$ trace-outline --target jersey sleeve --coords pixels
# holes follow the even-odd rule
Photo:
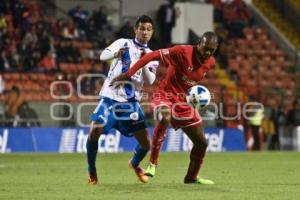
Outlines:
[[[151,72],[155,74],[156,74],[157,69],[159,65],[159,61],[151,61],[147,64],[146,65],[146,66],[149,70]],[[147,54],[154,51],[151,51],[153,50],[148,49],[146,51]]]
[[[115,53],[119,51],[119,50],[127,45],[128,41],[126,39],[120,38],[122,39],[119,39],[115,41],[109,46],[105,48],[102,52],[100,56],[100,60],[103,61],[104,61],[114,58]]]
[[[162,49],[158,50],[148,53],[140,59],[130,68],[126,74],[126,75],[128,78],[132,76],[138,70],[144,66],[151,61],[160,61],[166,65],[167,65],[174,60],[176,61],[181,51],[182,47],[180,46],[176,46],[171,48],[166,49]]]
[[[146,66],[149,70],[151,72],[155,74],[156,74],[157,69],[159,65],[159,61],[153,61],[149,62]]]
[[[135,71],[137,71],[143,67],[151,61],[160,61],[161,57],[160,56],[159,50],[158,50],[156,51],[155,51],[148,53],[137,61],[131,68],[127,71],[126,76],[129,78],[137,72]]]
[[[146,67],[150,70],[149,71],[154,73],[155,75],[157,70],[157,69],[159,65],[159,61],[157,60],[155,61],[150,61],[147,65],[146,63]],[[146,54],[153,52],[152,50],[148,49],[146,50]]]
[[[159,50],[160,53],[160,57],[163,64],[167,66],[168,65],[172,62],[172,60],[176,59],[178,57],[179,53],[181,50],[181,46],[179,45],[171,48],[165,49],[163,49]]]

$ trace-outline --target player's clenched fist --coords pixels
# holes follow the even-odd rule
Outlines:
[[[122,47],[124,48],[120,48],[119,51],[118,51],[114,54],[114,58],[121,58],[124,53],[128,48],[129,47]]]

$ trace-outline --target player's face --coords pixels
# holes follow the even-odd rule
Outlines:
[[[153,34],[154,30],[152,24],[147,22],[148,23],[142,23],[140,22],[138,27],[134,29],[136,37],[139,43],[140,42],[142,44],[147,44],[150,40]]]
[[[213,55],[217,48],[217,43],[213,41],[201,41],[197,46],[197,48],[201,58],[201,60],[205,60],[211,56]]]

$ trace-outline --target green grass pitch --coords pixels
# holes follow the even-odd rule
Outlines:
[[[269,200],[281,199],[293,200],[300,199],[300,153],[294,152],[265,152],[261,153],[208,153],[201,173],[202,177],[211,179],[215,181],[216,185],[183,185],[183,179],[188,165],[189,153],[162,153],[156,177],[151,179],[150,183],[146,184],[139,183],[133,172],[127,166],[127,160],[131,157],[130,153],[112,154],[98,154],[97,166],[101,184],[93,186],[87,184],[86,159],[84,154],[0,154],[0,200],[7,200],[33,199],[42,200],[70,199],[75,200],[79,199],[88,200],[93,199],[106,200],[143,200],[147,199],[156,200],[181,200],[201,199],[224,200]],[[143,167],[148,163],[142,162]]]

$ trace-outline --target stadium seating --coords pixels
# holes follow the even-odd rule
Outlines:
[[[279,12],[275,10],[272,6],[271,2],[266,0],[254,0],[253,2],[256,7],[270,20],[274,23],[274,25],[291,41],[299,50],[300,46],[300,35],[299,31],[296,30],[295,26],[294,26],[280,16]],[[294,6],[295,6],[295,8],[299,9],[299,1],[290,0],[289,3]]]
[[[248,21],[241,17],[240,20],[244,21],[243,25],[242,34],[231,34],[231,30],[225,17],[220,15],[224,14],[224,6],[220,6],[221,1],[208,1],[215,5],[215,10],[218,14],[215,26],[225,44],[225,52],[222,53],[227,57],[226,62],[223,62],[217,72],[220,79],[220,83],[224,88],[221,99],[224,104],[224,110],[225,116],[233,116],[237,111],[234,105],[246,103],[251,96],[263,103],[266,103],[268,99],[273,98],[280,104],[284,106],[285,111],[290,109],[296,96],[298,85],[293,63],[287,57],[286,53],[279,49],[275,41],[270,38],[266,29],[258,26],[253,26],[253,21]],[[271,19],[278,18],[278,13],[270,8],[270,1],[254,1],[254,4],[260,8],[267,10],[264,14]],[[281,25],[286,34],[290,32],[293,37],[294,44],[300,38],[296,31],[291,29],[292,26],[280,19]],[[241,120],[225,120],[226,127],[237,127],[241,122]],[[242,1],[233,1],[230,4],[238,3]],[[240,14],[235,13],[236,17]],[[243,12],[248,12],[244,10]]]
[[[95,63],[95,57],[87,57],[83,54],[90,52],[95,52],[94,46],[90,41],[86,40],[72,40],[73,48],[78,49],[80,53],[80,57],[79,62],[61,62],[57,59],[58,70],[50,73],[46,71],[41,73],[39,67],[34,71],[30,70],[25,72],[17,70],[1,72],[5,83],[5,89],[8,90],[14,85],[16,85],[20,88],[24,95],[26,100],[30,101],[56,101],[56,99],[53,99],[50,94],[50,88],[51,82],[57,80],[58,75],[62,73],[75,77],[80,74],[89,73],[92,69],[92,67],[99,70],[104,73],[107,71],[106,66],[99,62]],[[41,11],[40,2],[36,0],[29,0],[25,1],[21,1],[26,5],[30,13],[29,20],[31,26],[35,26],[39,23],[49,23],[53,26],[57,25],[59,21],[52,17],[43,16],[43,14]],[[22,38],[22,35],[16,35],[17,33],[14,27],[13,22],[13,17],[10,11],[9,14],[5,15],[7,26],[8,35],[11,37],[17,37]],[[54,27],[51,33],[55,40],[54,45],[59,45],[62,43],[63,39],[57,36],[57,32]],[[78,97],[76,91],[68,100],[71,102],[81,101]],[[71,82],[75,85],[76,78],[72,80],[66,80]],[[98,57],[95,53],[93,56]],[[1,96],[2,100],[5,97]]]
[[[245,38],[234,38],[229,42],[228,53],[229,57],[228,64],[228,69],[237,73],[239,77],[238,86],[250,95],[258,96],[265,91],[272,89],[284,90],[288,91],[294,89],[295,83],[291,68],[293,67],[292,63],[286,58],[286,54],[278,48],[275,42],[270,38],[265,30],[259,27],[248,27],[243,30]]]

